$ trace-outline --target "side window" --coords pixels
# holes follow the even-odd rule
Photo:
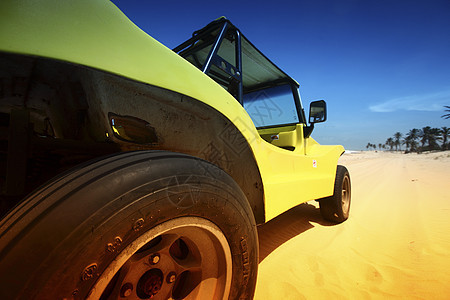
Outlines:
[[[293,124],[299,123],[299,117],[292,89],[289,84],[263,89],[244,94],[244,107],[249,114],[254,123],[257,128]]]

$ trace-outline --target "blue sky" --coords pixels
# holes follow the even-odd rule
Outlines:
[[[328,121],[316,126],[313,136],[321,144],[343,144],[347,149],[356,150],[364,149],[367,143],[383,143],[398,130],[404,134],[413,128],[450,126],[450,121],[439,117],[445,113],[443,105],[450,105],[450,0],[374,0],[256,1],[166,1],[112,0],[139,27],[171,49],[191,36],[192,32],[221,16],[225,16],[233,22],[253,44],[282,69],[299,82],[303,105],[307,111],[310,101],[325,99],[328,105]]]

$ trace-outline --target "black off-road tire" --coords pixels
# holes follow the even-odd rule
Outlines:
[[[230,176],[216,166],[202,160],[186,155],[162,151],[140,151],[117,154],[95,161],[78,168],[50,182],[31,195],[0,222],[0,299],[128,299],[165,299],[170,296],[176,299],[227,299],[252,298],[255,289],[258,261],[258,244],[256,227],[252,211],[243,193]]]
[[[333,196],[320,199],[319,202],[320,210],[322,217],[326,220],[336,223],[341,223],[348,219],[349,215],[350,206],[351,200],[351,182],[349,173],[347,169],[343,165],[338,165],[336,173]]]

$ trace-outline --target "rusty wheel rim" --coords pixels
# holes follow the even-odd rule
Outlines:
[[[182,217],[165,222],[147,231],[118,254],[115,260],[107,267],[91,290],[86,299],[228,299],[231,283],[232,262],[231,253],[226,237],[216,225],[206,219],[195,217]]]

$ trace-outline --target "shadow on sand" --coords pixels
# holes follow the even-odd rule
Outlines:
[[[259,264],[271,253],[284,243],[296,236],[314,227],[314,226],[311,222],[317,223],[326,226],[331,226],[335,223],[324,221],[318,208],[311,204],[303,203],[289,210],[266,223],[258,226],[259,246]]]

